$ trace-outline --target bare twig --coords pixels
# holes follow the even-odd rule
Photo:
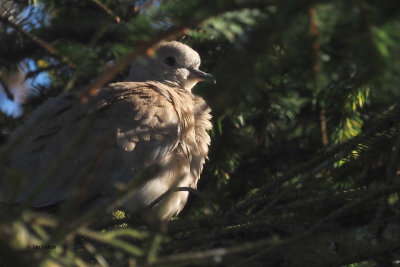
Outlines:
[[[109,8],[104,4],[98,0],[89,0],[101,8],[103,11],[114,19],[116,23],[120,23],[121,22],[121,18],[117,15]]]
[[[87,242],[86,242],[83,244],[87,251],[92,254],[97,261],[101,267],[108,267],[110,266],[105,259],[101,253],[98,253],[95,247],[91,244]]]
[[[264,249],[263,250],[240,262],[236,266],[241,266],[245,265],[254,260],[263,256],[267,253],[270,252],[278,246],[285,245],[289,245],[310,237],[317,234],[315,233],[322,228],[326,223],[335,219],[355,209],[361,205],[371,200],[388,194],[392,192],[395,192],[400,189],[400,184],[395,187],[384,187],[374,190],[362,197],[353,201],[346,205],[334,211],[325,217],[321,219],[317,222],[310,228],[304,233],[300,235],[279,244],[275,246]]]
[[[215,263],[220,262],[223,258],[240,253],[257,250],[263,247],[268,247],[275,244],[280,241],[269,238],[255,242],[247,243],[229,248],[219,248],[213,249],[197,252],[190,252],[171,255],[172,256],[161,257],[156,261],[146,266],[167,266],[176,264],[181,265],[187,264],[196,262],[197,264],[204,263]]]
[[[313,174],[317,173],[322,169],[344,158],[356,147],[365,140],[372,137],[380,131],[390,128],[397,122],[400,120],[400,106],[396,106],[393,110],[379,117],[373,125],[373,126],[361,133],[361,134],[346,142],[335,146],[326,152],[319,155],[313,158],[307,162],[299,166],[294,168],[284,175],[280,177],[276,177],[273,181],[261,187],[259,191],[246,201],[239,204],[228,213],[232,214],[248,208],[259,202],[264,202],[264,195],[274,189],[300,174],[307,172],[309,177]]]
[[[57,57],[64,63],[68,65],[72,69],[76,68],[75,64],[69,61],[68,57],[67,57],[63,55],[55,48],[52,45],[38,37],[26,31],[21,27],[12,21],[8,19],[1,16],[0,15],[0,20],[14,28],[16,31],[28,37],[29,38],[49,53]]]
[[[134,50],[122,57],[117,61],[109,67],[106,68],[101,75],[98,76],[96,80],[83,91],[78,94],[79,100],[84,103],[87,102],[89,97],[97,95],[100,88],[110,81],[114,76],[141,55],[145,54],[149,56],[153,54],[155,48],[160,41],[165,40],[171,40],[189,31],[190,27],[186,25],[180,25],[182,26],[173,27],[166,31],[165,33],[158,36],[150,41],[139,44]]]
[[[319,48],[320,46],[318,40],[319,31],[317,17],[317,12],[315,7],[311,7],[308,9],[309,13],[310,27],[310,31],[312,38],[312,43],[313,63],[313,70],[315,75],[319,73],[321,69],[320,61],[318,60]]]
[[[322,142],[324,146],[328,146],[328,138],[327,125],[326,110],[327,109],[323,108],[322,109],[320,112],[320,125],[322,137]]]
[[[84,228],[80,228],[79,230],[78,228],[78,233],[82,236],[86,237],[99,242],[113,246],[131,254],[135,256],[139,256],[139,257],[143,255],[143,251],[140,248],[136,247],[125,241],[124,241],[110,237],[105,234],[100,233]]]
[[[158,43],[164,40],[167,41],[173,40],[180,36],[189,32],[189,30],[199,25],[210,17],[218,15],[227,12],[247,8],[263,8],[275,4],[275,1],[271,1],[266,3],[255,3],[251,4],[247,3],[242,5],[239,4],[229,5],[215,11],[215,13],[210,13],[205,17],[184,22],[180,25],[174,26],[156,36],[149,41],[143,42],[137,45],[134,50],[122,57],[109,67],[104,70],[91,85],[88,86],[84,91],[80,92],[77,96],[82,103],[87,102],[89,97],[97,95],[99,89],[107,83],[116,75],[141,55],[145,55],[149,56],[153,54]]]

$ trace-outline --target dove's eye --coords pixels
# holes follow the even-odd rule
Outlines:
[[[170,56],[169,56],[165,58],[165,63],[170,66],[174,66],[176,63],[176,61],[174,57]]]

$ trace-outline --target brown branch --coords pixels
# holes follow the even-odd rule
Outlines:
[[[63,55],[55,48],[52,45],[38,37],[26,31],[21,27],[7,18],[0,16],[0,20],[9,25],[13,28],[18,32],[26,36],[45,50],[49,53],[55,56],[60,59],[63,63],[67,64],[72,69],[76,68],[75,64],[69,61],[68,57]]]
[[[275,189],[296,176],[306,172],[310,172],[309,175],[317,173],[320,169],[325,168],[345,157],[355,148],[366,139],[373,137],[380,131],[392,128],[394,124],[400,121],[400,106],[396,106],[393,110],[382,115],[378,118],[374,120],[372,126],[350,140],[346,142],[332,147],[326,152],[320,154],[306,162],[290,170],[284,176],[276,176],[268,183],[261,187],[259,191],[246,201],[237,205],[228,213],[233,214],[238,213],[253,206],[253,205],[265,203],[265,194],[266,194]]]
[[[77,95],[80,101],[84,103],[87,102],[90,96],[94,96],[98,94],[99,89],[107,83],[117,74],[132,62],[139,56],[145,54],[149,56],[153,54],[155,48],[160,41],[165,40],[172,40],[183,34],[187,33],[190,29],[190,27],[186,25],[182,25],[171,28],[164,33],[158,36],[147,42],[144,42],[138,45],[134,50],[122,57],[109,67],[106,68],[101,75],[99,75],[95,81],[84,90]],[[196,23],[192,23],[192,25],[198,25],[200,22]]]
[[[323,108],[322,109],[320,112],[320,123],[322,138],[322,142],[324,146],[328,146],[328,140],[327,125],[326,110],[327,109]]]
[[[251,243],[247,243],[233,247],[212,249],[196,252],[175,253],[171,255],[158,258],[156,262],[147,266],[181,266],[186,264],[195,265],[203,264],[205,266],[215,265],[232,266],[236,264],[235,266],[250,266],[254,265],[267,266],[335,266],[353,263],[360,260],[392,250],[400,248],[398,241],[400,238],[400,225],[395,221],[386,225],[382,230],[381,238],[377,238],[370,230],[369,226],[356,227],[344,229],[338,228],[330,232],[323,231],[309,236],[300,240],[282,240],[278,238],[270,238]],[[249,253],[251,262],[238,261],[238,259],[243,259],[243,253]],[[257,259],[252,256],[260,256],[259,254],[263,255]]]
[[[265,266],[275,266],[278,261],[280,266],[332,266],[347,264],[381,254],[388,250],[399,249],[398,239],[400,238],[400,226],[397,218],[393,218],[387,223],[381,226],[379,234],[373,225],[351,227],[345,228],[341,227],[327,228],[328,223],[348,213],[364,203],[396,191],[400,188],[399,183],[395,186],[379,188],[329,214],[317,222],[311,227],[300,234],[291,238],[283,239],[270,235],[270,237],[226,248],[217,248],[196,252],[184,252],[170,256],[160,257],[152,266],[164,265],[168,264],[175,265],[187,264],[190,259],[192,263],[199,263],[216,264],[215,259],[219,259],[219,263],[231,266],[250,266],[255,262],[263,262]],[[203,239],[203,243],[209,244],[217,238],[219,243],[224,243],[218,236],[211,234],[209,240]],[[193,246],[184,246],[192,250],[197,247]],[[238,257],[243,260],[239,262],[234,257]],[[240,227],[248,225],[241,223]],[[251,225],[256,229],[256,225]]]
[[[189,32],[189,30],[199,25],[208,18],[213,16],[217,16],[226,12],[248,8],[264,8],[275,4],[274,0],[264,3],[248,3],[241,5],[236,5],[229,6],[219,9],[205,17],[198,19],[192,20],[170,28],[166,31],[156,36],[149,41],[138,44],[134,50],[122,57],[109,67],[108,67],[96,78],[94,82],[81,92],[77,96],[80,101],[84,103],[88,101],[89,97],[97,95],[99,89],[107,83],[116,75],[131,63],[139,56],[144,54],[148,56],[152,55],[158,43],[164,40],[167,41],[173,40],[180,36]]]
[[[119,24],[121,22],[121,18],[117,15],[109,8],[104,4],[98,0],[89,0],[91,1],[96,5],[102,9],[107,14],[112,17],[115,21],[115,22]]]
[[[313,70],[315,75],[316,74],[320,71],[321,67],[320,63],[318,59],[319,49],[320,46],[318,40],[319,31],[318,27],[318,23],[316,15],[316,11],[315,7],[311,7],[307,10],[309,11],[310,29],[311,34],[312,38],[313,66]]]

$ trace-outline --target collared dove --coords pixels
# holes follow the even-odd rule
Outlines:
[[[196,188],[207,155],[210,138],[207,132],[212,127],[210,109],[202,98],[193,94],[191,90],[197,82],[206,80],[215,81],[211,75],[199,70],[200,60],[198,53],[186,45],[174,41],[161,43],[155,52],[155,56],[143,58],[133,63],[128,81],[113,83],[101,89],[98,95],[91,98],[87,104],[83,104],[78,101],[73,92],[60,95],[45,102],[32,116],[31,121],[35,121],[42,113],[50,112],[46,120],[39,122],[29,134],[24,142],[13,151],[6,163],[6,169],[27,175],[26,183],[12,201],[17,204],[26,200],[41,180],[51,176],[51,181],[38,193],[33,202],[33,207],[40,208],[57,204],[70,197],[72,188],[79,187],[79,203],[114,196],[118,191],[118,187],[133,180],[144,170],[155,163],[162,169],[152,178],[144,181],[139,187],[134,195],[123,204],[124,209],[134,212],[153,205],[163,194],[174,187],[187,187]],[[163,211],[162,218],[167,219],[179,213],[187,202],[188,191],[176,191],[170,195]],[[10,201],[11,195],[10,190],[2,188],[3,201]],[[29,125],[29,121],[14,133],[14,137]]]

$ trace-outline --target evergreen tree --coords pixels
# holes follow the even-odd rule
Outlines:
[[[199,191],[192,195],[183,213],[166,225],[160,223],[142,224],[120,210],[110,213],[108,209],[81,217],[70,211],[55,215],[43,214],[27,208],[0,209],[0,266],[32,266],[50,264],[66,266],[325,266],[391,266],[400,260],[400,178],[400,107],[398,102],[400,94],[400,1],[356,0],[352,1],[200,0],[147,1],[119,0],[58,0],[14,1],[0,0],[0,84],[3,91],[0,116],[0,166],[5,167],[4,157],[29,135],[29,130],[17,140],[8,138],[10,134],[38,106],[48,98],[73,89],[88,97],[109,82],[121,81],[126,77],[128,65],[162,40],[177,40],[192,46],[203,58],[202,69],[216,76],[217,86],[204,84],[196,87],[196,93],[203,96],[213,109],[213,123],[211,151],[199,184]],[[6,98],[21,103],[22,111],[18,116],[7,113]],[[9,170],[0,179],[21,183],[24,178]],[[47,249],[33,249],[35,245],[48,245]],[[15,85],[23,79],[27,82],[22,86]]]

